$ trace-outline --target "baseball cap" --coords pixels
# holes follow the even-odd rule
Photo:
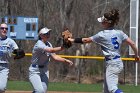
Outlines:
[[[41,34],[45,34],[49,32],[50,31],[52,30],[50,29],[49,29],[46,27],[42,28],[39,32],[39,36]]]

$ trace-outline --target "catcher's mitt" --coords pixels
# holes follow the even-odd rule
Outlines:
[[[62,33],[63,43],[63,47],[66,48],[70,48],[72,46],[72,42],[68,40],[68,38],[72,38],[72,33],[67,29],[65,29]]]
[[[24,50],[20,49],[16,49],[12,52],[15,54],[14,60],[17,59],[23,58],[25,55],[25,54]]]

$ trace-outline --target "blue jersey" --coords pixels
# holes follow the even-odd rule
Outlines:
[[[107,30],[101,31],[95,35],[90,37],[90,38],[98,44],[101,45],[101,50],[102,48],[103,54],[105,55],[105,59],[106,58],[112,59],[116,57],[120,57],[120,49],[122,42],[128,38],[128,37],[123,31],[119,30],[118,30],[112,29],[114,30]]]
[[[38,40],[33,49],[32,54],[32,61],[31,59],[32,64],[43,65],[48,64],[48,63],[50,60],[51,53],[46,52],[45,49],[49,47],[53,47],[52,46],[50,42],[46,42],[46,44],[40,40]]]
[[[7,38],[5,39],[0,39],[0,63],[9,63],[10,58],[14,49],[18,49],[18,47],[14,40],[10,39],[12,38]]]

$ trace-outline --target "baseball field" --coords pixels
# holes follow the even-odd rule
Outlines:
[[[99,84],[85,84],[69,83],[61,83],[63,82],[59,83],[60,82],[54,83],[50,82],[49,85],[49,89],[48,87],[49,92],[47,93],[101,93],[102,89],[102,85],[101,83]],[[7,89],[6,93],[32,93],[31,90],[32,92],[32,87],[30,83],[25,81],[8,81]],[[120,87],[124,92],[125,93],[140,93],[140,85],[136,86],[132,85],[125,84],[127,85],[119,85],[119,89]]]
[[[99,92],[64,92],[52,91],[47,92],[50,93],[101,93]],[[6,91],[6,93],[33,93],[30,91]]]

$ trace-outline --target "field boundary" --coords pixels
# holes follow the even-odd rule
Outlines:
[[[98,92],[68,92],[56,91],[49,91],[46,93],[100,93]],[[6,93],[32,93],[32,91],[9,91],[11,90],[4,92]]]

